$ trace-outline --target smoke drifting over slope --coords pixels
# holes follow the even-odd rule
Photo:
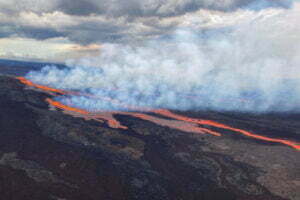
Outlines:
[[[98,57],[88,58],[77,61],[70,61],[67,69],[59,69],[54,66],[48,66],[38,72],[31,72],[25,77],[37,83],[61,89],[76,90],[87,93],[91,93],[92,95],[64,97],[58,100],[65,104],[94,111],[121,110],[127,110],[129,106],[177,109],[183,110],[190,109],[232,110],[257,112],[270,111],[283,111],[298,110],[300,106],[300,35],[300,26],[295,26],[300,18],[299,9],[297,7],[279,12],[275,9],[268,9],[263,17],[258,17],[243,23],[225,28],[200,31],[180,29],[165,37],[140,44],[103,44]]]

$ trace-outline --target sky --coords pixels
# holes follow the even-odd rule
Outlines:
[[[0,0],[0,58],[10,59],[43,61],[64,62],[69,59],[98,55],[103,45],[108,43],[119,44],[138,44],[144,41],[167,37],[178,30],[207,31],[217,29],[225,29],[253,20],[279,14],[285,10],[299,8],[299,2],[291,0],[125,0],[113,0],[107,1],[99,0]]]

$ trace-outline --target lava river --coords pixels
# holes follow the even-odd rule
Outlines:
[[[140,112],[123,112],[119,111],[107,112],[90,112],[86,110],[80,109],[65,105],[57,101],[55,101],[49,98],[46,100],[51,107],[56,108],[63,110],[69,114],[82,117],[86,119],[92,119],[97,121],[100,123],[106,123],[109,127],[119,129],[128,129],[128,127],[124,126],[118,121],[113,116],[117,114],[125,115],[137,118],[144,120],[149,121],[158,125],[180,130],[185,132],[189,132],[203,134],[210,134],[214,136],[222,136],[222,134],[213,130],[208,129],[208,127],[226,130],[252,138],[259,140],[287,145],[297,150],[300,150],[300,144],[296,142],[284,139],[272,138],[253,133],[248,131],[226,125],[215,121],[191,118],[173,113],[170,110],[160,109],[138,108],[134,106],[129,105],[125,105],[118,101],[114,99],[107,97],[93,97],[92,95],[69,91],[61,90],[33,83],[23,77],[16,77],[20,82],[30,87],[44,91],[54,96],[63,95],[79,95],[88,96],[92,98],[96,98],[102,101],[109,101],[113,103],[118,104],[127,108],[130,110],[136,110]],[[146,113],[154,113],[156,116],[151,115]],[[159,116],[165,117],[163,118],[157,116]]]

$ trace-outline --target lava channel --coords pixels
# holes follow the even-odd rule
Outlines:
[[[204,125],[214,128],[222,129],[232,131],[241,134],[245,136],[264,141],[283,144],[291,147],[297,150],[300,150],[300,144],[292,141],[281,139],[272,138],[260,135],[244,130],[236,128],[217,122],[209,120],[197,119],[184,116],[173,113],[170,110],[160,109],[138,108],[135,106],[126,105],[119,101],[108,97],[94,97],[90,94],[82,94],[77,92],[65,91],[56,89],[41,85],[35,84],[28,80],[23,77],[16,77],[20,82],[28,86],[36,88],[44,91],[61,95],[69,94],[70,95],[79,95],[88,96],[94,98],[99,98],[99,100],[109,101],[113,103],[119,104],[127,108],[135,108],[135,110],[153,113],[157,115],[167,117],[171,119],[164,119],[143,113],[131,112],[120,112],[116,111],[112,112],[91,112],[84,110],[65,105],[61,103],[48,98],[45,100],[53,107],[61,109],[68,112],[76,113],[80,115],[86,119],[93,119],[101,123],[105,122],[108,126],[112,128],[123,129],[128,129],[128,127],[121,125],[121,123],[112,116],[116,114],[126,115],[152,122],[159,125],[168,127],[186,132],[201,133],[205,133],[210,134],[216,136],[221,136],[222,134],[218,132],[211,130],[207,128],[199,127],[199,125],[203,126]]]

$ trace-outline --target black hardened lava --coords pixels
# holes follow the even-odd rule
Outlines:
[[[134,199],[167,200],[283,200],[288,198],[280,197],[258,181],[258,177],[264,174],[264,169],[237,160],[234,156],[207,150],[212,147],[217,139],[222,142],[222,138],[206,135],[191,134],[156,125],[156,124],[120,114],[116,117],[123,125],[128,126],[129,130],[117,130],[100,123],[65,114],[61,111],[54,111],[49,109],[45,99],[49,96],[41,92],[27,89],[12,77],[0,76],[0,193],[2,199],[23,200],[59,199],[86,200],[130,200]],[[234,121],[230,122],[241,126],[252,121],[245,120],[244,122]],[[227,136],[223,143],[234,142],[234,137]],[[257,143],[245,140],[245,145],[250,142],[253,146]],[[228,115],[222,120],[229,121]],[[295,150],[285,147],[289,152]],[[254,122],[252,129],[256,127]],[[242,145],[240,151],[244,151]],[[223,117],[219,114],[218,119]],[[274,147],[266,145],[270,148]]]

